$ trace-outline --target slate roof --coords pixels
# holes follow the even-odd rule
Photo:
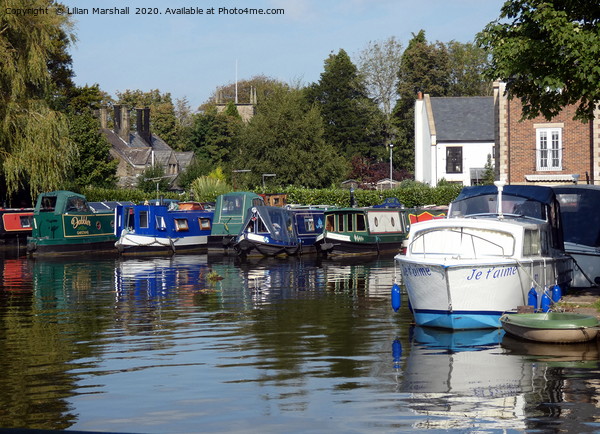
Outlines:
[[[495,138],[494,129],[494,106],[493,97],[431,97],[430,100],[436,132],[436,138],[438,142],[493,142]]]
[[[165,167],[169,164],[179,163],[181,170],[185,169],[191,162],[193,156],[193,152],[175,152],[161,139],[153,134],[151,138],[152,142],[151,148],[136,131],[129,134],[129,144],[125,143],[112,129],[102,129],[103,133],[110,143],[115,151],[123,158],[131,164],[135,166],[145,166],[151,164],[152,156],[152,151],[154,151],[154,158],[156,163]]]

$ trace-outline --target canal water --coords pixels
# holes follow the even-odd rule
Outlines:
[[[157,433],[237,432],[241,433],[290,432],[397,432],[445,430],[457,432],[600,432],[600,369],[598,344],[544,345],[513,340],[498,330],[450,332],[414,327],[405,294],[399,313],[391,309],[389,295],[395,272],[393,258],[359,258],[343,261],[308,258],[249,260],[243,263],[232,257],[198,255],[130,259],[93,257],[55,260],[0,258],[0,428]]]

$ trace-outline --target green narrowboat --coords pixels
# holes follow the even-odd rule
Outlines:
[[[426,220],[446,217],[447,207],[421,209],[417,208],[385,207],[374,206],[362,208],[337,208],[325,210],[325,227],[323,233],[318,236],[316,242],[317,252],[324,256],[350,255],[365,254],[398,253],[402,251],[404,242],[407,238],[411,223]]]
[[[252,207],[265,205],[263,198],[255,193],[249,192],[231,192],[217,197],[216,201],[211,233],[208,239],[207,247],[209,252],[217,252],[224,253],[233,252],[233,246],[240,231]]]
[[[107,251],[117,251],[114,244],[117,238],[114,232],[114,211],[109,207],[102,211],[94,211],[83,195],[68,191],[61,190],[39,194],[33,213],[33,226],[31,236],[27,238],[27,253],[31,256]]]

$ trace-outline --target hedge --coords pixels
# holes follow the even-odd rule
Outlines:
[[[407,207],[413,207],[429,205],[447,205],[456,198],[463,186],[448,183],[434,188],[424,184],[413,182],[404,184],[397,188],[386,190],[367,190],[355,189],[354,194],[358,206],[370,206],[379,204],[389,197],[394,197]],[[270,189],[264,192],[269,193],[287,193],[287,204],[346,206],[350,206],[350,190],[338,188],[312,189],[290,186],[283,189]],[[118,201],[131,201],[136,203],[155,198],[157,193],[151,194],[138,190],[124,189],[105,189],[89,187],[81,191],[89,201],[101,201],[105,200]],[[189,193],[180,194],[171,192],[165,193],[160,192],[161,196],[172,199],[191,200]],[[215,202],[217,194],[208,192],[202,197],[195,197],[194,200],[202,202]],[[262,187],[251,190],[262,194]]]

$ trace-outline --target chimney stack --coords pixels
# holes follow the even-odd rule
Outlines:
[[[106,105],[102,105],[100,108],[100,121],[101,127],[102,129],[106,129],[108,124],[108,116],[107,107]]]
[[[121,138],[123,140],[127,143],[129,143],[130,128],[130,115],[129,110],[125,107],[123,107],[121,111],[121,124],[120,128],[119,135]]]
[[[120,135],[121,121],[121,105],[114,105],[114,112],[113,121],[114,125],[113,130],[115,134]]]
[[[144,108],[136,108],[137,114],[137,131],[140,137],[145,141],[151,146],[152,144],[152,139],[150,131],[150,110],[149,106]]]

